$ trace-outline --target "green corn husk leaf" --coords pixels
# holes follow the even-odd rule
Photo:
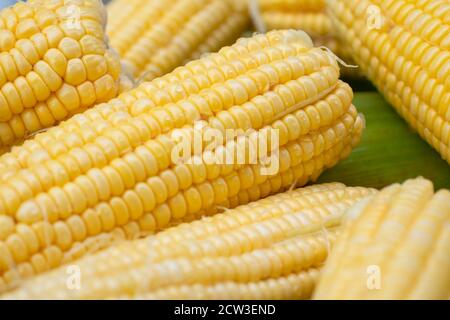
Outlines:
[[[436,189],[445,188],[450,188],[450,166],[425,141],[420,138],[382,97],[381,95],[375,92],[355,93],[354,103],[357,108],[366,118],[366,127],[360,145],[355,149],[350,157],[322,175],[319,179],[318,183],[338,181],[350,186],[361,186],[379,188],[411,178],[422,176],[433,181]]]

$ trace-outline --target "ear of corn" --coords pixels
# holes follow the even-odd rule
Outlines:
[[[327,47],[349,64],[353,61],[345,48],[346,47],[339,44],[335,36],[332,28],[331,21],[328,15],[327,10],[326,0],[256,0],[259,5],[259,14],[266,29],[270,30],[285,29],[298,29],[306,32],[313,38],[315,46],[325,46]],[[346,77],[360,77],[358,69],[342,67],[342,75]]]
[[[329,4],[335,27],[343,42],[347,44],[354,58],[364,72],[377,86],[387,99],[418,133],[440,153],[445,160],[450,163],[450,34],[449,5],[448,1],[435,0],[421,1],[349,1],[331,0]]]
[[[203,54],[218,51],[221,47],[233,43],[243,32],[249,23],[246,2],[238,0],[151,0],[147,1],[137,0],[114,0],[108,7],[109,20],[108,31],[113,47],[117,49],[123,60],[124,66],[137,78],[151,80],[162,75],[191,60],[197,59]]]
[[[6,151],[8,147],[21,141],[31,134],[54,125],[61,121],[98,103],[109,100],[117,95],[119,86],[120,66],[118,57],[109,49],[105,40],[104,30],[106,21],[104,9],[100,1],[94,0],[84,0],[71,3],[60,0],[32,0],[25,3],[19,2],[13,6],[0,11],[0,152]]]
[[[354,150],[348,159],[341,162],[335,167],[321,175],[318,181],[319,183],[338,181],[350,186],[362,186],[376,188],[383,188],[396,182],[414,178],[420,175],[433,182],[436,189],[446,188],[450,190],[450,166],[423,140],[417,134],[409,128],[407,124],[383,98],[378,92],[360,92],[355,94],[354,103],[358,110],[364,115],[367,125],[360,144]]]
[[[183,224],[148,238],[122,244],[85,258],[77,262],[82,280],[81,290],[71,290],[66,285],[66,266],[31,280],[4,298],[31,299],[35,298],[78,299],[126,298],[149,299],[291,299],[309,298],[319,275],[319,270],[333,244],[338,233],[341,219],[345,211],[359,200],[373,194],[374,190],[362,188],[348,188],[338,183],[308,187],[273,196],[248,205],[242,206],[228,212],[187,224]]]
[[[430,181],[421,178],[414,180],[410,180],[401,185],[396,184],[385,189],[375,196],[355,206],[348,215],[349,219],[339,240],[326,265],[315,293],[316,299],[447,299],[450,288],[450,190],[441,190],[433,195],[433,186]]]
[[[112,239],[131,239],[163,229],[172,224],[215,213],[222,207],[234,207],[316,179],[323,170],[334,165],[342,158],[347,156],[360,138],[364,123],[351,103],[352,92],[349,86],[339,80],[338,64],[325,51],[311,47],[311,40],[303,32],[286,30],[240,40],[233,46],[194,62],[150,83],[145,83],[106,104],[97,106],[39,135],[1,158],[0,210],[2,219],[6,221],[0,240],[0,278],[9,285],[18,279],[39,273],[71,261],[88,252],[109,245]],[[253,130],[259,134],[269,131],[278,132],[279,148],[267,150],[268,156],[274,156],[279,165],[271,174],[261,170],[266,166],[260,161],[250,162],[247,157],[241,162],[210,161],[211,154],[221,156],[227,151],[234,155],[240,150],[235,137],[219,142],[215,147],[205,143],[199,152],[180,162],[172,156],[178,144],[174,132],[191,135],[198,120],[203,120],[207,128],[223,132],[227,129]],[[243,135],[245,154],[249,154],[249,135]],[[97,238],[107,232],[107,237]]]

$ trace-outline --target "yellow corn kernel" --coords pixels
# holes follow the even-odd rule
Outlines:
[[[0,138],[0,149],[7,151],[13,145],[18,144],[31,135],[86,109],[117,96],[122,85],[119,57],[106,44],[104,7],[96,0],[84,0],[76,3],[80,10],[80,17],[70,25],[65,13],[71,10],[72,3],[49,0],[33,0],[26,3],[18,3],[1,11],[1,17],[12,17],[17,20],[6,25],[0,24],[0,121],[1,131],[5,131],[5,136]],[[55,102],[55,96],[60,100]]]
[[[320,268],[333,246],[346,210],[359,201],[374,194],[375,190],[360,188],[350,188],[338,183],[307,187],[276,195],[203,220],[177,226],[153,236],[120,244],[78,261],[84,284],[79,291],[70,291],[62,280],[67,278],[66,268],[61,268],[51,273],[35,278],[3,297],[9,299],[15,298],[28,299],[38,298],[81,299],[87,298],[184,299],[190,290],[190,299],[243,299],[260,298],[267,299],[300,298],[305,299],[310,297],[320,273]],[[107,265],[109,270],[114,270],[113,274],[103,271],[102,265]],[[127,225],[132,229],[135,225]]]
[[[433,186],[431,182],[422,178],[406,181],[403,185],[396,184],[383,189],[379,194],[356,205],[350,209],[343,233],[327,263],[314,297],[320,299],[447,299],[450,287],[448,270],[450,266],[449,250],[450,238],[450,192],[444,189],[433,194]]]

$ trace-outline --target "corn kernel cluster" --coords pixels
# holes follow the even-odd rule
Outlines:
[[[0,12],[0,147],[7,147],[19,142],[32,133],[50,127],[67,118],[98,103],[108,101],[118,93],[120,66],[118,57],[109,49],[105,40],[104,30],[106,21],[101,3],[95,0],[81,0],[70,4],[60,0],[31,0],[26,3],[21,2]]]
[[[372,198],[361,203],[350,210],[347,225],[334,250],[326,266],[315,294],[318,299],[448,299],[450,259],[448,255],[450,247],[450,190],[440,190],[434,194],[432,182],[419,177],[418,179],[406,181],[403,185],[395,184],[386,188]],[[367,274],[370,266],[375,266],[381,275],[377,289],[368,285]]]
[[[450,6],[447,0],[426,0],[414,2],[401,0],[391,1],[365,1],[332,1],[331,14],[342,41],[348,45],[354,58],[368,76],[397,110],[420,135],[439,152],[446,161],[450,163],[450,22],[449,18]],[[371,6],[378,9],[373,19],[373,26],[367,22],[366,14]]]
[[[48,275],[37,277],[6,297],[26,299],[35,298],[77,299],[90,298],[183,299],[255,299],[296,299],[309,297],[318,278],[319,270],[339,232],[338,228],[345,210],[362,198],[374,194],[374,190],[362,188],[349,188],[336,183],[309,187],[274,196],[200,221],[181,225],[146,239],[122,244],[85,258],[78,262],[85,283],[80,290],[68,290],[65,284],[66,273],[64,267]]]
[[[148,1],[136,0],[117,0],[108,5],[108,13],[111,18],[108,27],[108,31],[113,47],[118,50],[128,71],[136,77],[147,80],[151,80],[162,75],[191,60],[197,59],[203,54],[217,51],[222,47],[233,43],[245,30],[249,23],[246,2],[239,0],[152,0]]]

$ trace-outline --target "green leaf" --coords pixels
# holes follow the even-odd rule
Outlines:
[[[381,188],[393,183],[401,182],[407,179],[422,176],[434,182],[436,189],[445,188],[450,188],[450,167],[447,162],[442,159],[438,153],[415,133],[408,125],[384,99],[381,95],[375,92],[356,93],[354,103],[357,108],[366,118],[366,126],[361,143],[353,152],[350,157],[325,173],[319,178],[319,182],[339,181],[350,186],[361,186]]]

